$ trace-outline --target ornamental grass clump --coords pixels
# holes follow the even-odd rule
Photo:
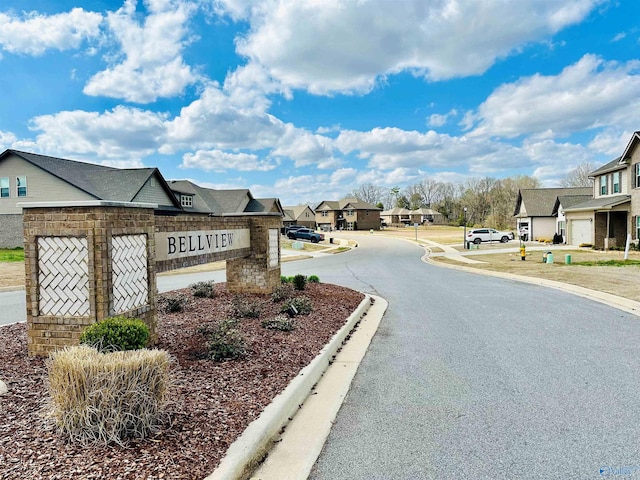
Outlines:
[[[166,417],[172,383],[171,369],[172,361],[169,354],[162,350],[142,350],[102,353],[90,346],[80,345],[52,353],[47,362],[50,398],[48,403],[47,416],[52,419],[60,432],[71,440],[85,444],[114,444],[125,445],[131,438],[145,438],[158,430],[159,426]]]
[[[149,339],[150,333],[149,328],[142,320],[119,316],[114,317],[109,317],[95,323],[85,328],[80,337],[80,343],[89,345],[94,347],[100,351],[115,351],[138,350],[146,347]]]

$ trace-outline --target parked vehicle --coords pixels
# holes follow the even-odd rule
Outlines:
[[[297,229],[308,228],[301,225],[291,225],[284,227],[284,234],[287,235],[288,235],[289,232],[299,230]]]
[[[498,242],[505,243],[510,240],[514,239],[514,234],[511,232],[506,232],[500,231],[490,228],[481,228],[479,229],[474,229],[468,232],[467,236],[466,241],[471,243],[478,244],[485,242],[500,241]]]
[[[295,240],[302,239],[310,241],[313,243],[317,243],[324,240],[325,238],[324,234],[314,232],[314,231],[308,228],[299,228],[299,229],[287,232],[287,238]]]

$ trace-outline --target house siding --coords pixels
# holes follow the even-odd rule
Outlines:
[[[626,171],[628,175],[625,183],[629,189],[628,193],[631,195],[630,208],[630,214],[628,217],[628,232],[632,233],[632,238],[637,241],[636,227],[634,223],[635,217],[640,216],[640,188],[635,188],[635,177],[634,172],[636,164],[640,163],[640,149],[636,149],[631,156],[630,166]]]
[[[167,193],[162,187],[160,181],[155,176],[151,176],[146,182],[142,188],[134,198],[133,201],[136,202],[156,204],[160,206],[173,206],[172,200]]]
[[[22,202],[62,201],[95,200],[92,196],[15,155],[9,155],[0,162],[0,178],[8,176],[10,184],[10,198],[0,198],[0,214],[22,214],[22,209],[15,204]],[[27,176],[27,197],[17,197],[16,180],[17,176]]]

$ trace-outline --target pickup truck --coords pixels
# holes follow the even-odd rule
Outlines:
[[[302,239],[310,241],[313,243],[317,243],[325,238],[323,234],[317,233],[310,229],[306,228],[301,228],[296,230],[290,231],[286,234],[288,238],[294,240]]]

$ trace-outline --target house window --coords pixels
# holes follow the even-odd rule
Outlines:
[[[308,218],[309,218],[309,212],[305,212],[305,217]]]
[[[21,176],[16,178],[17,186],[17,196],[20,197],[26,197],[27,195],[27,183],[26,176]]]
[[[640,163],[636,163],[634,166],[635,182],[635,186],[636,188],[640,188]]]
[[[600,177],[600,194],[602,195],[606,195],[607,193],[607,176],[605,175]]]
[[[567,236],[566,235],[566,221],[559,221],[558,224],[558,233],[563,237]]]
[[[181,195],[181,205],[184,207],[192,207],[193,201],[193,197],[190,195]]]
[[[636,216],[636,239],[640,239],[640,216]]]
[[[614,172],[612,175],[612,185],[613,193],[620,193],[620,172]]]
[[[9,198],[10,196],[10,189],[9,178],[7,177],[2,177],[4,178],[0,178],[0,198]]]
[[[346,213],[347,216],[353,216],[354,214],[354,210],[347,210]]]
[[[328,211],[322,211],[321,214],[322,217],[328,217]]]

